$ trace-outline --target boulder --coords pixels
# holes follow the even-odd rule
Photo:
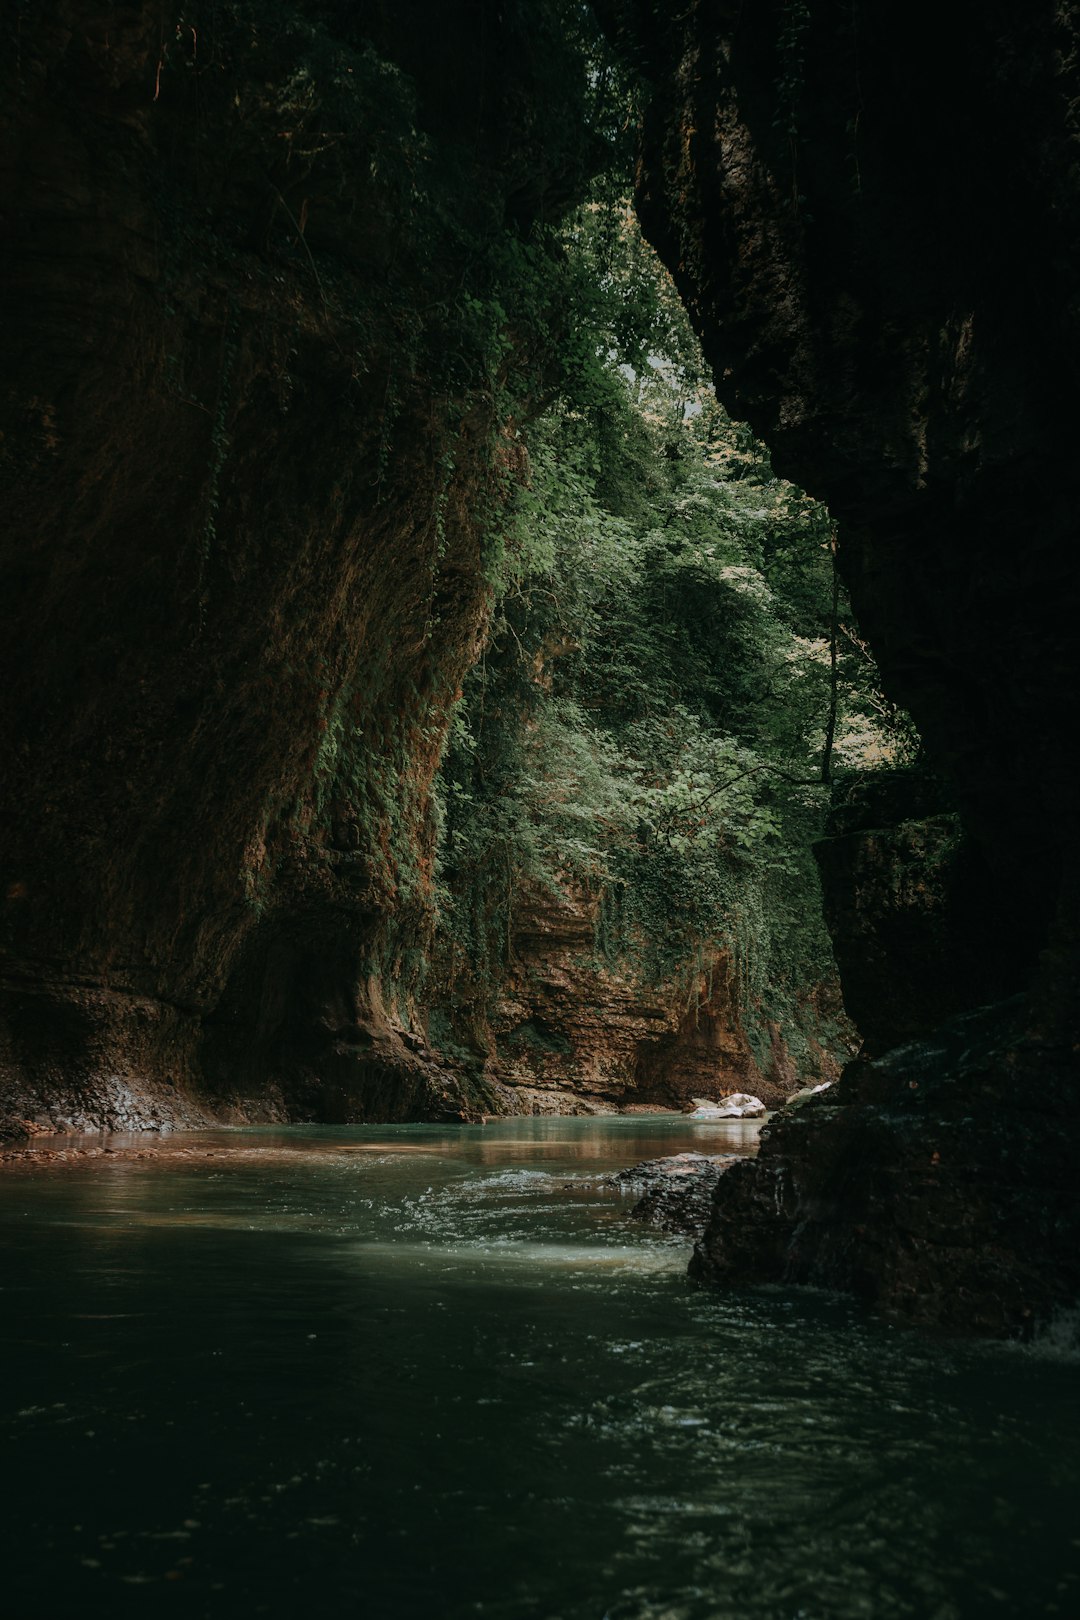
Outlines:
[[[786,1108],[796,1108],[812,1098],[828,1090],[836,1082],[826,1081],[814,1086],[803,1088],[788,1098],[785,1104]]]
[[[709,1219],[715,1187],[723,1173],[745,1155],[704,1155],[692,1152],[686,1152],[649,1161],[645,1161],[612,1177],[610,1184],[619,1188],[642,1188],[642,1195],[630,1212],[632,1218],[647,1221],[667,1231],[684,1233],[697,1240],[701,1238]]]
[[[706,1119],[713,1120],[764,1117],[767,1111],[766,1106],[758,1097],[746,1093],[736,1092],[717,1100],[698,1098],[691,1098],[692,1107],[689,1117],[696,1119]]]

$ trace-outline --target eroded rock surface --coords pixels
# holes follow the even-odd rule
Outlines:
[[[723,1283],[783,1282],[846,1289],[890,1314],[915,1322],[1002,1336],[1029,1333],[1080,1290],[1080,1212],[1075,1195],[1075,1112],[1080,1102],[1076,1056],[1072,1049],[1040,1038],[1025,997],[944,1024],[932,1037],[897,1049],[877,1060],[852,1063],[839,1083],[766,1127],[755,1163],[734,1168],[717,1199],[693,1266],[696,1276]]]
[[[951,804],[945,785],[921,771],[872,773],[838,790],[824,838],[815,845],[825,912],[848,1011],[864,1039],[864,1055],[881,1054],[973,1006],[984,1005],[1008,993],[1015,969],[996,949],[998,893],[991,867]]]
[[[725,1095],[714,1101],[698,1098],[692,1098],[693,1107],[690,1111],[690,1118],[700,1119],[763,1118],[767,1112],[766,1105],[760,1098],[746,1093],[737,1092]]]
[[[1080,354],[1079,7],[1070,3],[947,9],[903,3],[686,5],[676,15],[634,0],[602,0],[610,30],[647,84],[637,200],[644,224],[685,296],[727,406],[771,445],[776,469],[828,503],[838,523],[840,566],[891,696],[910,709],[952,800],[939,812],[866,822],[823,847],[822,870],[842,975],[878,1060],[767,1131],[760,1158],[723,1179],[698,1272],[726,1281],[784,1277],[850,1288],[920,1320],[1009,1332],[1069,1293],[1076,1280],[1066,1164],[1077,1148],[1078,917],[1076,695],[1080,687],[1080,493],[1068,476],[1080,427],[1073,377]],[[968,1006],[1028,987],[1033,996],[1017,1029],[992,1021],[970,1051],[963,1037],[887,1052]],[[952,904],[977,873],[982,905]],[[1045,1101],[1038,1115],[1017,1103],[1025,1094]]]
[[[724,955],[694,974],[689,986],[684,979],[657,982],[631,961],[610,963],[600,959],[595,938],[596,901],[569,886],[560,894],[527,894],[515,919],[513,963],[490,1032],[492,1056],[485,1071],[488,1077],[524,1097],[537,1089],[566,1098],[566,1111],[574,1111],[577,1096],[600,1108],[636,1103],[683,1108],[690,1099],[714,1100],[748,1090],[776,1107],[805,1079],[835,1079],[844,1056],[854,1050],[853,1032],[841,1012],[836,980],[816,986],[799,1009],[807,1056],[800,1073],[776,1024],[764,1024],[754,1043],[733,984],[730,961]]]
[[[351,7],[221,0],[195,28],[145,0],[54,1],[21,12],[0,66],[0,191],[5,229],[0,474],[5,516],[0,588],[3,675],[0,1071],[5,1119],[110,1127],[240,1117],[428,1117],[477,1103],[410,1030],[409,967],[431,934],[433,825],[429,794],[454,696],[486,633],[485,544],[521,468],[521,452],[494,389],[471,273],[488,245],[573,201],[588,169],[576,74],[546,9],[404,4]]]
[[[613,1178],[613,1183],[621,1188],[642,1189],[642,1195],[630,1211],[632,1218],[649,1222],[665,1230],[700,1238],[710,1215],[714,1191],[721,1177],[746,1155],[705,1155],[694,1152],[684,1152],[655,1160],[645,1161],[620,1173]]]
[[[673,11],[629,0],[604,0],[601,9],[647,83],[647,106],[637,194],[642,221],[684,294],[727,405],[769,444],[778,471],[827,501],[839,525],[841,570],[892,696],[912,711],[934,762],[949,778],[993,871],[1001,936],[984,947],[1012,962],[1017,987],[1044,943],[1072,860],[1078,789],[1070,750],[1059,742],[1076,734],[1079,496],[1068,477],[1080,414],[1070,380],[1080,357],[1080,179],[1076,165],[1080,13],[1075,3],[949,10],[893,0],[744,6],[692,3]],[[1075,942],[1076,887],[1071,888],[1067,921]]]

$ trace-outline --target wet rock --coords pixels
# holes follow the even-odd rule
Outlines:
[[[612,1184],[623,1185],[654,1181],[675,1176],[686,1178],[699,1175],[705,1167],[712,1166],[732,1156],[726,1155],[705,1155],[691,1151],[687,1151],[641,1162],[610,1177]]]
[[[805,1087],[788,1098],[785,1105],[788,1108],[797,1108],[814,1097],[826,1092],[836,1082],[828,1081],[815,1086]]]
[[[549,1089],[516,1084],[500,1087],[506,1105],[504,1112],[546,1117],[569,1116],[604,1116],[617,1114],[620,1110],[608,1100],[583,1091],[579,1092],[569,1088]]]
[[[759,1097],[746,1093],[736,1092],[716,1100],[691,1098],[692,1108],[688,1117],[696,1119],[714,1120],[764,1117],[767,1112],[766,1104]]]
[[[709,1218],[714,1190],[720,1178],[742,1155],[703,1155],[692,1151],[643,1162],[612,1177],[610,1182],[621,1189],[642,1188],[642,1196],[630,1211],[632,1218],[647,1221],[668,1231],[685,1233],[699,1239]]]
[[[1041,1032],[1031,1001],[1023,997],[952,1020],[926,1039],[908,1044],[874,1061],[854,1061],[838,1084],[808,1105],[778,1118],[763,1132],[756,1162],[737,1166],[720,1188],[690,1269],[695,1276],[719,1284],[775,1283],[804,1284],[847,1291],[888,1314],[914,1322],[1002,1336],[1021,1335],[1075,1300],[1080,1284],[1080,1213],[1075,1195],[1076,1159],[1073,1134],[1078,1074],[1073,1047]]]

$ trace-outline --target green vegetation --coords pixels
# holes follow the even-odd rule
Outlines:
[[[354,603],[311,646],[297,645],[275,675],[275,702],[315,718],[306,776],[284,804],[276,774],[265,804],[263,826],[283,829],[286,858],[313,874],[334,926],[351,932],[362,977],[380,980],[403,1018],[423,979],[434,927],[431,788],[451,705],[475,645],[491,583],[499,577],[507,511],[523,458],[505,428],[563,382],[576,273],[549,221],[582,195],[600,158],[583,16],[571,0],[508,9],[499,36],[515,68],[480,60],[459,32],[401,39],[396,20],[334,0],[298,6],[279,0],[191,0],[162,29],[151,100],[167,167],[159,183],[166,391],[209,421],[197,554],[190,569],[193,623],[207,642],[234,586],[227,538],[238,522],[228,503],[243,481],[237,424],[256,420],[299,443],[305,419],[349,442],[331,488],[304,489],[307,467],[293,452],[294,497],[259,519],[281,552],[311,544],[303,516],[315,506],[341,546],[361,549],[369,617],[359,633]],[[249,904],[263,916],[275,853],[240,875]],[[240,261],[247,293],[214,304],[191,286],[216,288]],[[196,366],[184,336],[195,318],[210,328],[205,365]],[[446,52],[459,37],[465,47],[448,96]]]
[[[773,474],[764,450],[719,410],[686,314],[626,204],[625,91],[584,34],[588,13],[558,2],[543,10],[545,38],[521,21],[532,67],[557,79],[544,126],[524,143],[538,155],[514,178],[487,171],[472,125],[430,139],[418,87],[333,8],[340,34],[235,0],[225,10],[239,47],[256,50],[269,71],[244,83],[241,125],[274,132],[258,153],[236,148],[232,170],[260,174],[266,239],[332,338],[357,426],[356,476],[372,534],[406,520],[415,598],[407,624],[376,615],[352,668],[324,659],[297,675],[319,694],[324,726],[294,826],[331,865],[337,909],[364,908],[361,972],[381,980],[401,1017],[417,1001],[441,1003],[440,1045],[462,1053],[479,1042],[513,954],[514,914],[528,889],[587,896],[597,916],[593,957],[654,983],[682,982],[688,996],[722,956],[731,964],[748,1033],[764,1055],[770,1021],[796,1046],[807,994],[833,971],[812,855],[835,772],[901,757],[911,741],[877,695],[874,672],[837,594],[828,514]],[[430,782],[482,608],[478,569],[494,598],[487,645],[454,710],[431,814]],[[283,410],[290,409],[292,350],[284,340],[274,385]],[[530,197],[537,172],[560,176],[554,203]],[[600,167],[589,203],[558,221],[558,213]],[[171,66],[195,70],[181,29]],[[211,522],[221,468],[215,460],[208,485]]]
[[[609,198],[582,209],[562,233],[568,264],[577,281],[578,310],[556,397],[526,432],[531,471],[505,527],[490,645],[467,680],[441,774],[442,978],[463,1026],[481,1029],[512,954],[515,905],[526,886],[583,892],[596,901],[596,955],[654,982],[682,980],[688,989],[720,954],[732,962],[748,1035],[764,1056],[767,1020],[777,1020],[796,1049],[805,995],[833,972],[810,845],[819,836],[833,774],[903,759],[914,744],[908,727],[884,703],[834,576],[832,531],[826,510],[774,475],[763,449],[719,411],[679,299],[625,207]]]

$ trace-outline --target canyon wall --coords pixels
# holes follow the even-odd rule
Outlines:
[[[499,1089],[508,1089],[514,1109],[562,1112],[637,1107],[685,1109],[695,1097],[716,1099],[732,1092],[750,1092],[774,1109],[801,1086],[837,1078],[840,1069],[835,1053],[853,1049],[853,1032],[842,1012],[836,980],[806,989],[787,1028],[742,1004],[730,955],[723,952],[664,981],[630,955],[605,960],[596,943],[597,900],[571,884],[560,892],[534,891],[523,896],[515,917],[512,964],[485,1033],[488,1050],[485,1074]]]
[[[522,460],[512,420],[545,367],[543,345],[525,314],[507,315],[528,229],[578,196],[589,168],[580,61],[563,39],[555,7],[216,3],[167,18],[158,5],[54,2],[18,11],[1,68],[4,351],[0,471],[5,517],[0,598],[4,698],[0,1014],[3,1117],[9,1128],[140,1126],[197,1119],[458,1113],[468,1100],[409,1026],[408,983],[432,929],[430,790],[451,703],[486,634],[491,550]]]
[[[640,75],[646,107],[637,185],[640,217],[684,294],[727,406],[769,443],[777,470],[828,502],[839,528],[839,565],[891,696],[911,711],[959,815],[968,865],[960,908],[947,918],[927,885],[921,922],[909,904],[903,953],[932,939],[940,971],[910,970],[899,998],[883,912],[913,875],[917,850],[939,871],[948,827],[915,817],[877,817],[820,852],[848,1006],[863,1007],[878,1066],[865,1062],[821,1102],[768,1133],[758,1164],[725,1179],[697,1266],[714,1279],[784,1278],[846,1286],[916,1318],[1009,1332],[1074,1296],[1080,1281],[1064,1142],[1076,1135],[1077,827],[1076,735],[1079,499],[1070,472],[1077,440],[1078,277],[1077,8],[1071,3],[966,7],[861,3],[687,4],[676,17],[656,5],[614,2],[600,7],[625,59]],[[1012,991],[1027,993],[971,1026],[963,1017],[925,1044],[938,1019]],[[915,1036],[923,1043],[880,1057],[891,1040]]]

